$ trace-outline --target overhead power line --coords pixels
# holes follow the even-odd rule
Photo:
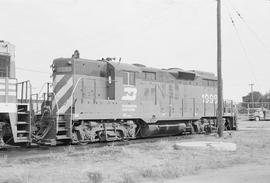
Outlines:
[[[236,33],[236,35],[238,39],[240,46],[244,54],[244,55],[250,66],[251,74],[252,72],[253,78],[256,82],[257,81],[256,76],[253,70],[253,68],[254,68],[251,60],[246,49],[243,41],[241,37],[235,22],[228,7],[226,6],[227,7],[228,15],[230,19],[234,29]]]
[[[237,10],[230,0],[228,0],[229,3],[233,10],[240,19],[245,25],[248,29],[253,35],[261,45],[261,46],[267,50],[267,53],[270,53],[270,49],[260,37],[252,27],[251,29],[251,27],[244,18],[239,11],[240,10]]]

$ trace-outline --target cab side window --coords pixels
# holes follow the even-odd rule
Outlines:
[[[151,72],[143,71],[144,75],[144,79],[147,80],[153,81],[156,80],[156,73],[155,72]]]
[[[123,73],[123,84],[126,85],[135,85],[135,72],[125,71]]]
[[[2,61],[0,57],[0,77],[10,77],[10,61],[4,60]]]

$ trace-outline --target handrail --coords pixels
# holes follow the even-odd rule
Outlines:
[[[24,100],[26,103],[29,100],[29,102],[31,101],[32,91],[32,86],[30,80],[25,80],[27,81],[17,82],[16,83],[16,97],[18,100],[18,86],[21,85],[21,92],[20,99],[19,99],[22,104]],[[30,90],[30,92],[28,96],[28,94],[28,90]],[[24,91],[25,89],[25,93]],[[29,96],[29,99],[28,98]]]
[[[52,90],[52,93],[54,96],[55,103],[57,108],[57,112],[55,113],[57,113],[56,118],[56,124],[58,124],[59,120],[59,110],[58,99],[56,99],[56,95]],[[56,130],[58,130],[58,125],[56,125]],[[53,110],[53,109],[52,108],[52,110]]]
[[[43,84],[39,92],[37,94],[39,99],[40,95],[40,94],[44,88],[47,83],[43,83]]]
[[[32,109],[33,111],[32,106],[33,108],[32,103],[32,85],[29,80],[27,81],[29,84],[30,93],[29,96],[29,102],[30,112],[29,113],[30,117],[30,121],[28,122],[30,122],[29,133],[29,137],[30,141],[32,141],[31,137],[32,131],[31,125],[32,123],[32,111],[33,113]]]

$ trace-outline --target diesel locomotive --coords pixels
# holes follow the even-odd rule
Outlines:
[[[32,134],[40,143],[55,145],[59,143],[85,143],[103,141],[112,141],[117,140],[182,134],[191,133],[203,133],[216,129],[217,101],[217,77],[212,73],[194,70],[184,70],[179,68],[161,69],[147,67],[141,64],[130,64],[118,62],[111,58],[96,60],[83,59],[75,55],[71,58],[58,58],[54,60],[51,66],[53,79],[51,92],[47,94],[47,100],[43,102],[41,114],[36,116],[36,125],[37,131]],[[230,101],[224,104],[224,124],[226,129],[233,130],[237,128],[234,107]]]
[[[179,68],[161,69],[147,67],[141,64],[130,64],[118,62],[111,58],[97,60],[81,59],[77,50],[71,58],[59,58],[54,60],[51,66],[53,82],[46,84],[47,88],[43,95],[43,99],[39,99],[38,94],[32,94],[32,89],[30,81],[18,82],[15,73],[15,52],[14,45],[0,40],[0,147],[6,144],[26,145],[30,146],[34,143],[54,145],[61,143],[85,143],[162,136],[210,132],[216,130],[217,96],[217,77],[212,73],[193,70],[184,70]],[[231,101],[225,101],[224,106],[224,124],[227,130],[233,130],[237,128],[235,107]]]
[[[33,114],[31,109],[32,105],[31,98],[31,83],[28,81],[18,82],[15,74],[15,46],[8,42],[0,40],[0,148],[7,143],[13,144],[28,145],[32,142],[31,133],[31,121],[33,118]]]

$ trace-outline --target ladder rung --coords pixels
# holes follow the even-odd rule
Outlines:
[[[21,142],[22,141],[28,141],[30,139],[27,137],[17,137],[17,141]]]
[[[21,130],[17,131],[17,133],[29,133],[29,131],[25,130]]]
[[[29,123],[25,121],[19,121],[16,123],[20,125],[23,124],[27,124],[28,126]]]
[[[16,144],[17,143],[22,143],[29,142],[29,140],[17,140]]]
[[[17,112],[17,114],[24,114],[25,115],[29,113],[27,112]]]
[[[65,135],[58,135],[56,136],[57,140],[63,140],[61,139],[65,140],[63,139],[69,139],[71,138]]]
[[[64,127],[60,127],[59,126],[58,131],[66,131],[68,130]]]

